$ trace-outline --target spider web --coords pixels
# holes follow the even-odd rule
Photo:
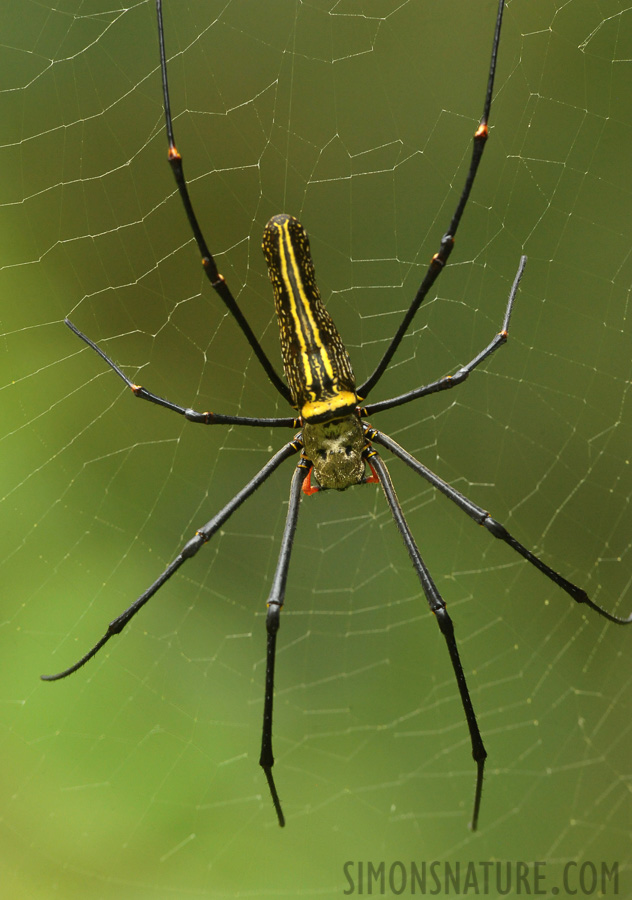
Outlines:
[[[12,2],[2,10],[2,468],[2,898],[340,896],[345,861],[546,860],[548,884],[558,882],[566,861],[619,862],[621,894],[629,884],[632,633],[586,612],[393,460],[389,465],[404,511],[451,614],[489,758],[478,835],[468,832],[475,776],[464,718],[443,640],[426,606],[378,488],[324,494],[303,502],[279,638],[275,727],[276,775],[289,826],[279,833],[258,761],[263,694],[265,603],[282,532],[291,467],[280,470],[116,639],[82,671],[55,686],[37,679],[75,661],[287,437],[278,430],[199,428],[132,398],[115,376],[62,325],[67,315],[140,383],[184,405],[242,415],[287,415],[240,333],[206,284],[166,163],[153,2],[115,8],[99,2]],[[607,609],[626,616],[631,608],[631,198],[629,167],[632,9],[621,2],[512,2],[507,7],[489,144],[451,261],[372,398],[388,397],[457,369],[496,333],[521,252],[530,256],[506,346],[461,388],[376,417],[375,423],[494,516]],[[176,134],[198,213],[219,266],[271,357],[279,359],[271,295],[260,250],[261,230],[270,215],[284,210],[300,217],[309,231],[321,289],[362,380],[381,355],[447,225],[463,182],[483,98],[495,3],[386,0],[254,3],[206,2],[167,5],[165,17]]]

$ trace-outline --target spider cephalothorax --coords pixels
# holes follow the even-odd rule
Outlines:
[[[312,463],[317,480],[321,488],[343,490],[364,480],[365,462],[362,455],[366,442],[358,414],[354,413],[344,418],[318,424],[305,423],[302,430],[305,457]]]

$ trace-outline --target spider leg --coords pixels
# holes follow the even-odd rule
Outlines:
[[[153,584],[121,614],[111,622],[102,638],[83,656],[75,664],[56,674],[41,676],[42,680],[55,681],[64,678],[78,670],[87,662],[115,635],[119,634],[134,616],[180,567],[187,560],[194,556],[203,544],[205,544],[228,519],[278,467],[281,463],[301,449],[302,443],[297,436],[274,454],[257,474],[210,520],[186,543],[178,555]]]
[[[184,416],[188,420],[194,423],[210,425],[214,424],[235,425],[243,425],[261,427],[297,427],[297,419],[289,417],[279,418],[256,418],[237,416],[230,416],[208,412],[200,413],[190,408],[186,408],[174,403],[151,392],[142,386],[132,382],[112,359],[108,357],[102,349],[76,327],[70,320],[66,318],[65,323],[73,332],[99,355],[128,386],[136,397],[146,400]]]
[[[471,161],[463,189],[447,231],[442,237],[439,249],[432,258],[421,284],[410,306],[378,365],[370,376],[358,389],[358,396],[365,399],[384,373],[419,308],[448,260],[454,246],[455,237],[475,179],[488,135],[488,123],[492,100],[498,50],[504,5],[504,0],[499,0],[483,113],[478,127],[474,135]]]
[[[517,290],[528,258],[523,254],[509,295],[503,324],[501,330],[485,348],[469,362],[452,375],[445,376],[427,385],[412,390],[396,397],[368,405],[361,410],[362,416],[369,415],[402,405],[420,397],[455,387],[461,384],[468,378],[469,374],[501,346],[507,342],[509,323]]]
[[[476,763],[477,769],[474,803],[471,824],[471,829],[476,830],[478,821],[482,792],[484,766],[487,755],[480,732],[467,685],[454,633],[454,627],[443,600],[422,558],[405,518],[386,465],[376,451],[372,449],[367,456],[377,474],[398,529],[403,539],[427,600],[430,609],[434,614],[447,645],[470,735],[473,759]]]
[[[276,652],[276,638],[280,622],[280,612],[283,605],[291,553],[297,523],[303,483],[311,467],[311,462],[302,458],[295,470],[292,480],[286,521],[276,569],[267,603],[266,627],[267,633],[267,646],[264,707],[260,764],[264,771],[280,826],[284,827],[285,821],[272,773],[274,762],[272,743],[273,708],[274,694],[274,676]]]
[[[368,426],[367,438],[385,447],[445,495],[477,523],[484,526],[494,537],[502,540],[572,597],[575,602],[589,606],[593,611],[615,624],[624,625],[632,623],[632,614],[626,617],[619,617],[610,613],[589,598],[585,590],[569,581],[542,561],[539,557],[525,547],[500,523],[491,517],[487,511],[470,500],[435,474],[406,451],[391,438]]]
[[[175,145],[169,93],[162,9],[162,0],[156,0],[156,6],[166,131],[168,142],[168,159],[186,215],[200,254],[205,273],[212,287],[220,297],[239,326],[270,380],[282,397],[291,404],[291,397],[289,389],[276,371],[251,328],[237,303],[224,278],[220,273],[207,245],[191,201],[186,180],[184,175],[182,158]]]

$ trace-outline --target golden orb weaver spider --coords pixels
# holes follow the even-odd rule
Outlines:
[[[260,764],[264,771],[280,826],[285,820],[273,775],[272,726],[276,643],[301,495],[329,489],[343,490],[355,484],[380,483],[427,600],[445,639],[468,727],[476,775],[471,828],[476,829],[479,817],[486,753],[462,667],[451,618],[410,531],[386,467],[374,445],[386,448],[496,538],[506,543],[574,599],[615,624],[632,623],[632,615],[620,619],[591,600],[584,590],[565,579],[519,542],[490,514],[441,479],[386,435],[362,420],[366,417],[463,384],[469,374],[506,342],[513,304],[527,259],[522,257],[509,295],[501,331],[473,359],[451,374],[392,398],[362,406],[388,367],[414,317],[452,253],[455,236],[472,189],[487,138],[504,2],[499,0],[482,118],[474,136],[471,162],[455,212],[415,296],[381,360],[367,380],[357,388],[350,359],[332,319],[320,300],[307,235],[300,222],[288,215],[273,216],[264,231],[263,246],[273,290],[280,333],[283,364],[287,384],[281,379],[248,323],[210,254],[191,201],[180,155],[175,144],[170,106],[161,0],[156,0],[163,97],[169,162],[208,279],[236,321],[274,387],[298,414],[287,418],[255,418],[196,412],[163,398],[135,383],[90,339],[66,319],[67,326],[102,358],[138,397],[178,413],[191,422],[209,425],[237,425],[300,429],[224,507],[195,533],[157,580],[120,615],[111,622],[102,638],[76,663],[55,675],[41,676],[48,681],[59,680],[78,670],[124,627],[185,561],[191,558],[287,458],[300,454],[291,482],[288,510],[277,565],[267,603],[267,645],[264,707]]]

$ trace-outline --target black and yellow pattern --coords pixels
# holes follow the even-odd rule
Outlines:
[[[272,218],[265,227],[262,245],[274,294],[279,327],[284,369],[292,396],[292,403],[299,411],[304,422],[319,423],[346,416],[354,410],[357,404],[355,379],[349,356],[334,322],[322,302],[316,282],[315,271],[306,231],[297,219],[282,213]]]

